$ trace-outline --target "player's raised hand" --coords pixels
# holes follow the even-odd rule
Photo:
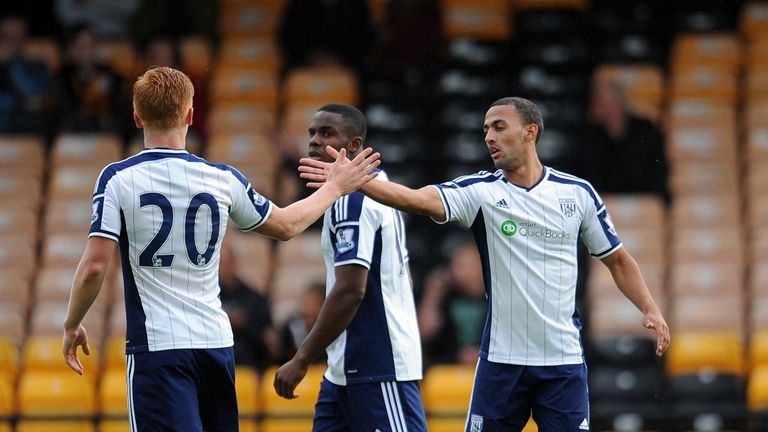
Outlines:
[[[300,362],[294,357],[277,370],[274,380],[273,385],[277,394],[282,397],[288,399],[293,399],[298,397],[294,392],[295,389],[305,376],[308,369],[308,365],[305,365]]]
[[[656,333],[656,338],[657,342],[656,347],[656,355],[659,356],[663,355],[669,347],[671,339],[669,327],[659,311],[657,310],[644,314],[642,323],[645,328],[654,330]]]
[[[80,324],[76,329],[65,329],[62,344],[62,350],[65,362],[71,369],[81,375],[83,374],[84,370],[77,353],[77,347],[82,346],[83,353],[86,355],[90,355],[90,351],[86,329]]]
[[[307,187],[312,188],[319,188],[326,182],[333,164],[328,162],[323,161],[310,158],[301,158],[299,169],[301,178],[308,180]],[[325,151],[332,157],[338,160],[340,152],[329,146],[325,146]]]
[[[328,170],[325,174],[325,183],[330,186],[338,188],[342,195],[349,194],[376,177],[378,174],[373,170],[380,165],[380,153],[374,153],[371,148],[367,148],[360,152],[354,159],[350,160],[346,157],[346,149],[341,149],[338,153],[329,146],[326,146],[326,151],[333,157],[335,157],[335,162],[329,166]]]

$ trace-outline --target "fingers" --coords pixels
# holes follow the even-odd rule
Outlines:
[[[86,355],[90,355],[90,350],[88,340],[87,342],[87,338],[82,344],[83,353]]]
[[[305,164],[302,159],[301,165],[298,167],[298,171],[302,173],[308,173],[313,174],[320,175],[325,173],[324,165],[314,164]],[[319,162],[314,160],[308,159],[313,162]]]
[[[302,172],[299,177],[306,180],[309,180],[319,182],[325,181],[325,175],[323,174],[318,174],[306,173]]]
[[[72,349],[64,355],[65,363],[74,371],[80,375],[84,374],[83,373],[83,367],[77,355],[76,348],[75,346],[74,349]]]
[[[338,156],[340,152],[330,146],[325,146],[325,151],[332,157],[338,159]],[[345,152],[345,156],[346,154],[346,153],[344,149],[341,150]]]
[[[306,187],[313,189],[317,189],[321,188],[324,184],[323,182],[308,182],[306,185]]]
[[[336,152],[335,156],[329,152],[327,153],[331,154],[331,156],[335,157],[337,163],[340,161],[344,161],[346,158],[346,149],[342,148],[340,151]],[[326,146],[326,150],[327,149],[331,146]]]
[[[284,381],[285,380],[280,379],[279,375],[276,375],[273,385],[277,394],[281,397],[288,399],[294,399],[298,397],[294,392],[295,385],[291,385]]]

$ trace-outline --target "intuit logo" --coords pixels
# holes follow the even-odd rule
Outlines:
[[[538,227],[536,223],[528,222],[520,222],[519,224],[515,221],[510,219],[505,221],[501,224],[500,229],[503,235],[510,237],[517,235],[523,237],[529,237],[545,239],[558,240],[570,239],[572,237],[570,233],[562,231],[557,231],[547,228]]]

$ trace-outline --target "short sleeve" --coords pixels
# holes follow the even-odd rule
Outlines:
[[[101,173],[94,189],[91,223],[89,230],[89,237],[96,236],[103,237],[118,241],[121,230],[120,204],[115,186],[116,178],[115,171],[108,167]]]
[[[259,227],[265,223],[272,211],[272,202],[254,190],[249,182],[239,171],[234,168],[226,166],[227,169],[231,175],[230,182],[230,190],[232,198],[232,205],[230,209],[230,216],[240,230],[245,231],[251,231]]]
[[[448,182],[443,183],[431,186],[437,189],[444,206],[446,215],[446,219],[442,221],[435,220],[435,222],[442,224],[450,221],[457,221],[468,227],[472,225],[480,207],[480,201],[477,196],[478,190],[474,185],[483,180],[490,174],[481,172],[477,175],[460,177]]]
[[[592,189],[593,196],[585,206],[584,218],[581,225],[580,234],[582,240],[592,256],[599,259],[606,257],[619,249],[622,245],[615,227],[612,221],[607,209],[596,192]]]
[[[330,214],[331,222],[331,242],[334,254],[334,266],[353,264],[359,264],[369,269],[372,261],[376,233],[381,225],[381,214],[376,210],[376,206],[361,193],[356,192],[341,198],[332,206]]]

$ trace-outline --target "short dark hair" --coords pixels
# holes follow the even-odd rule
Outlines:
[[[344,104],[328,104],[321,107],[318,111],[321,111],[340,114],[344,121],[348,133],[354,136],[360,136],[364,143],[366,139],[367,129],[367,119],[361,111],[352,106]]]
[[[542,115],[536,104],[529,100],[519,97],[505,97],[494,102],[491,107],[506,105],[511,105],[515,107],[519,114],[524,124],[536,124],[538,127],[538,133],[536,139],[536,143],[538,143],[544,128]]]

